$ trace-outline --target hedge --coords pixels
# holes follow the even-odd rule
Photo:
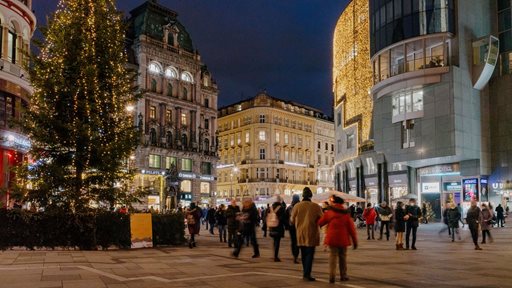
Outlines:
[[[0,209],[0,222],[3,226],[0,230],[0,249],[5,250],[14,247],[24,247],[28,249],[45,248],[53,249],[57,247],[86,250],[107,249],[113,246],[120,248],[127,248],[131,247],[130,222],[130,215],[119,213],[99,210],[86,213],[75,213],[60,211],[31,212],[26,210],[16,209]],[[184,227],[183,214],[153,214],[153,237],[155,245],[176,245],[184,243]]]

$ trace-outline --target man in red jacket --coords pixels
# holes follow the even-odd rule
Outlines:
[[[365,221],[367,230],[368,237],[367,240],[370,240],[370,230],[371,232],[371,239],[375,240],[374,235],[374,226],[376,221],[377,215],[377,214],[371,203],[368,203],[366,208],[363,213],[363,217]]]
[[[357,247],[357,236],[354,223],[348,210],[344,206],[344,202],[342,198],[333,195],[330,200],[330,206],[323,216],[319,220],[317,225],[322,226],[327,225],[327,232],[324,243],[330,248],[329,265],[330,275],[329,282],[334,284],[336,273],[336,261],[339,261],[340,279],[342,281],[346,281],[350,279],[347,276],[347,265],[346,261],[347,247],[352,244],[355,250]]]

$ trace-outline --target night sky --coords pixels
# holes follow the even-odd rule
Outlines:
[[[253,96],[264,88],[271,96],[295,101],[318,108],[330,115],[332,110],[332,37],[335,25],[348,0],[159,0],[158,2],[178,12],[180,21],[191,35],[195,49],[199,50],[203,61],[209,68],[220,87],[219,107]],[[33,7],[38,18],[38,24],[44,24],[47,14],[52,13],[56,8],[58,0],[33,0]],[[118,0],[118,8],[127,12],[144,2],[143,0]]]

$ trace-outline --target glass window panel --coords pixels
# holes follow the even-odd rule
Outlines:
[[[393,1],[391,1],[386,4],[386,15],[387,21],[385,22],[389,23],[393,21]]]
[[[379,56],[380,62],[380,74],[381,80],[383,80],[389,78],[389,59],[388,52],[385,52]]]
[[[395,19],[399,19],[401,17],[402,13],[402,1],[400,0],[394,0],[394,17]]]
[[[403,3],[403,14],[406,15],[410,15],[412,11],[412,1],[406,0],[401,2]]]
[[[500,43],[500,52],[512,51],[512,30],[509,30],[509,31],[502,33],[499,35]]]
[[[419,90],[421,91],[414,91],[412,97],[413,95],[413,111],[422,111],[423,109],[423,91]]]
[[[498,26],[499,32],[500,32],[511,29],[512,22],[511,17],[511,9],[506,9],[498,14]]]
[[[385,24],[386,23],[385,6],[382,6],[380,10],[380,27],[383,27]]]
[[[499,11],[510,7],[510,0],[498,0],[498,9]]]
[[[405,94],[406,110],[406,112],[412,112],[412,101],[411,94],[408,92],[409,93]]]

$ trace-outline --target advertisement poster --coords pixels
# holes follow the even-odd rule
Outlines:
[[[474,200],[479,201],[478,179],[479,178],[472,178],[470,179],[464,179],[463,182],[463,196],[464,202],[469,202],[474,199]]]
[[[489,195],[488,182],[488,178],[486,177],[482,177],[480,180],[480,193],[481,201],[488,202],[489,200]]]
[[[152,236],[152,217],[151,213],[135,213],[130,215],[130,221],[132,248],[149,248],[153,247]]]

